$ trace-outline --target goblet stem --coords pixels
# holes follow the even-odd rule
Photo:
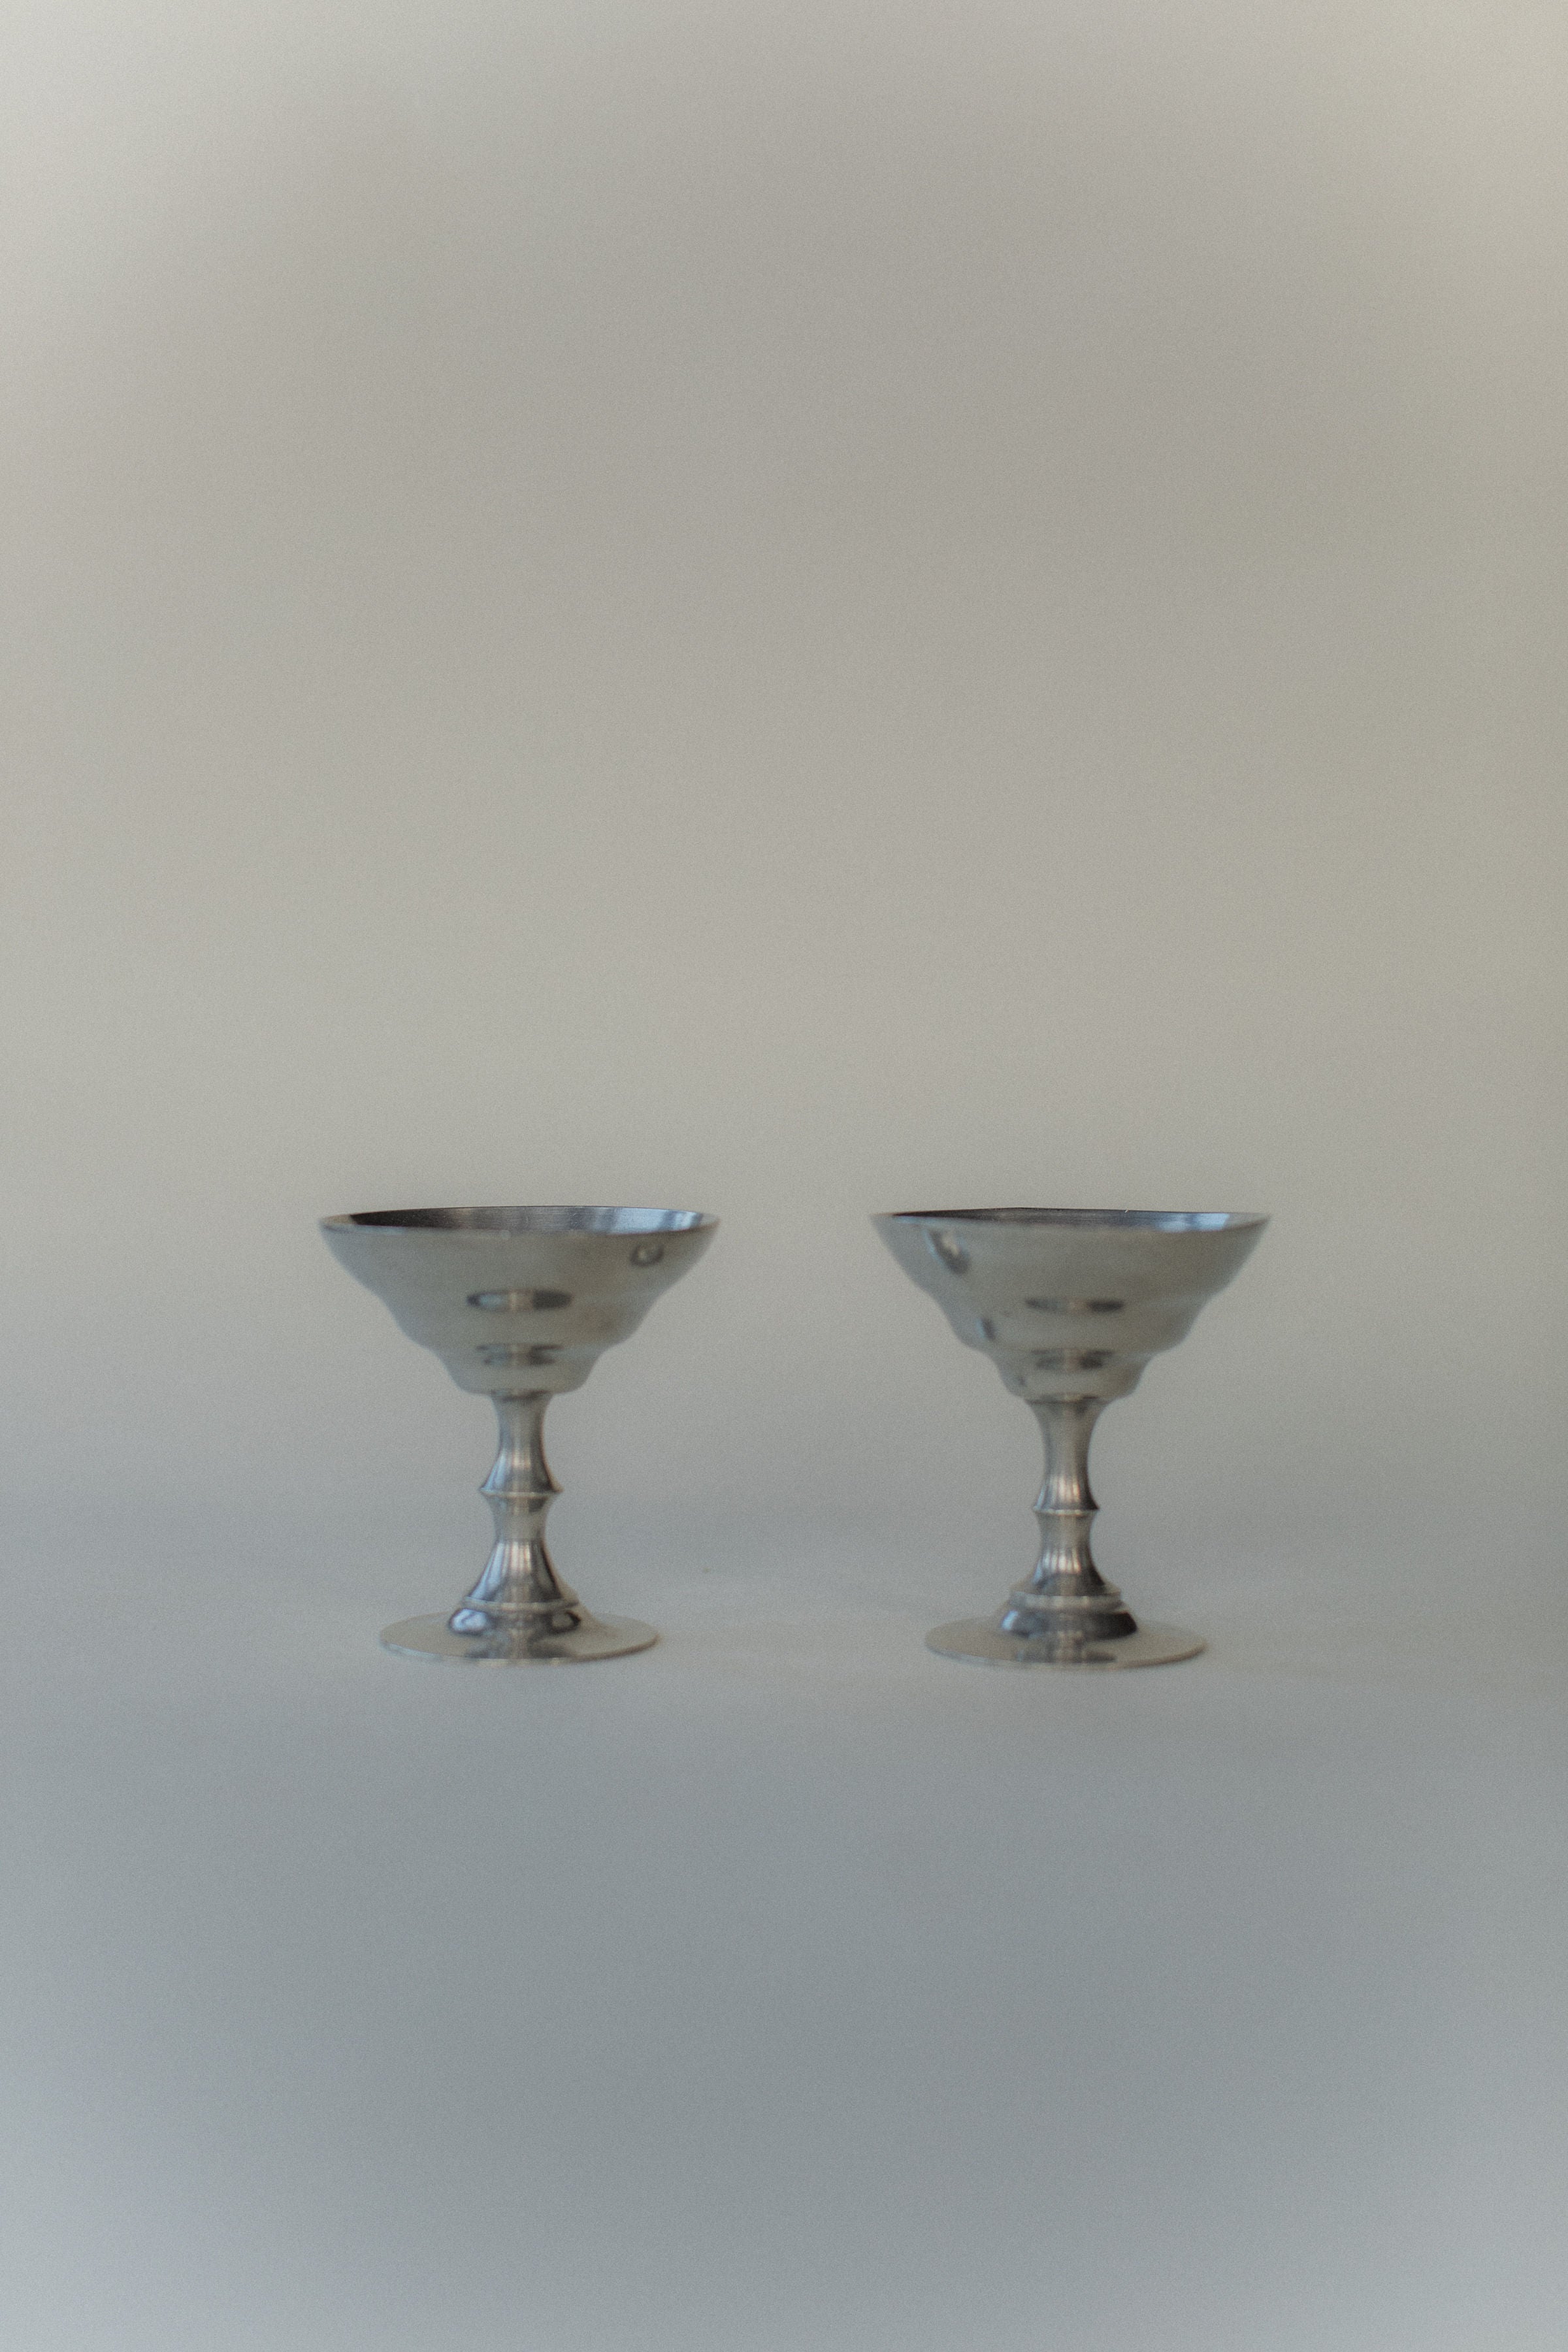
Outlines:
[[[1106,1582],[1093,1561],[1089,1531],[1098,1508],[1089,1482],[1088,1461],[1091,1434],[1106,1401],[1097,1396],[1051,1398],[1033,1402],[1045,1446],[1045,1476],[1034,1507],[1041,1528],[1041,1551],[1028,1583],[1013,1590],[1000,1617],[1001,1631],[1030,1634],[1048,1631],[1101,1640],[1136,1632],[1136,1622],[1122,1604],[1119,1591]]]
[[[469,1634],[529,1623],[563,1632],[581,1622],[584,1612],[575,1594],[558,1576],[544,1540],[545,1519],[560,1489],[553,1480],[544,1453],[542,1425],[550,1391],[495,1395],[500,1443],[495,1462],[480,1490],[491,1506],[496,1540],[480,1577],[447,1622],[454,1633]]]

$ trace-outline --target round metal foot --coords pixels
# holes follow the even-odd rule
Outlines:
[[[453,1632],[447,1617],[433,1614],[399,1622],[384,1629],[380,1637],[384,1648],[403,1655],[460,1663],[492,1663],[510,1665],[586,1662],[636,1653],[657,1643],[657,1629],[637,1621],[584,1614],[580,1622],[561,1631],[519,1626],[465,1634]]]
[[[944,1623],[927,1634],[927,1646],[939,1654],[984,1664],[1004,1666],[1047,1666],[1105,1669],[1153,1665],[1192,1658],[1206,1647],[1202,1638],[1170,1626],[1145,1623],[1128,1635],[1099,1639],[1048,1633],[1027,1637],[998,1631],[994,1619],[978,1618]]]

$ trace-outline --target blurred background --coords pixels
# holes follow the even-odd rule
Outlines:
[[[286,1717],[330,1635],[378,1705],[434,1710],[456,1787],[472,1764],[449,1692],[393,1675],[371,1639],[378,1622],[453,1600],[484,1551],[489,1423],[330,1261],[312,1227],[322,1213],[418,1203],[595,1201],[704,1207],[724,1221],[709,1259],[552,1418],[560,1564],[606,1610],[806,1627],[836,1606],[906,1627],[992,1605],[1031,1558],[1037,1434],[876,1243],[869,1211],[1002,1202],[1266,1209],[1276,1220],[1251,1265],[1097,1441],[1102,1562],[1152,1614],[1225,1627],[1258,1669],[1303,1642],[1355,1676],[1369,1627],[1391,1672],[1450,1627],[1484,1679],[1559,1641],[1565,1343],[1564,797],[1568,19],[1543,0],[966,0],[657,1],[81,1],[11,8],[0,37],[5,324],[4,1306],[0,1449],[24,1717],[65,1623],[98,1629],[62,1684],[39,1786],[58,1793],[79,1721],[244,1708],[251,1655]],[[61,2305],[47,2213],[88,2192],[68,2156],[32,2211],[27,2347],[403,2344],[363,2282],[392,2259],[340,2217],[350,2289],[264,2318],[194,2222],[206,2305],[140,2289],[100,2251],[101,2305]],[[655,2300],[630,2298],[468,2320],[452,2277],[405,2340],[463,2347],[880,2346],[879,2303]],[[1557,2345],[1539,2276],[1511,2320],[1453,2301],[1303,2318],[1302,2346]],[[1152,2343],[1086,2293],[1059,2338],[1029,2303],[887,2321],[900,2346]],[[1267,2262],[1259,2297],[1163,2320],[1163,2344],[1293,2344]],[[114,2214],[162,2162],[124,2155],[91,2192]],[[105,2011],[122,2051],[146,2026],[132,1994]],[[1109,2179],[1139,2136],[1131,2109],[1103,2143]],[[353,1940],[300,1987],[360,1974]],[[46,1883],[75,1831],[37,1829]],[[68,1905],[58,1952],[100,1933]],[[379,2179],[370,2136],[340,2177]]]

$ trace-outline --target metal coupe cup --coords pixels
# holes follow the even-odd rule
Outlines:
[[[929,1646],[943,1654],[995,1664],[1110,1667],[1155,1664],[1194,1656],[1205,1646],[1200,1637],[1170,1627],[1138,1623],[1093,1563],[1089,1535],[1097,1507],[1087,1479],[1090,1433],[1105,1405],[1133,1390],[1150,1356],[1182,1340],[1205,1302],[1230,1280],[1252,1250],[1268,1219],[1247,1213],[999,1208],[888,1214],[872,1221],[905,1272],[937,1300],[961,1340],[992,1357],[1007,1388],[1035,1411],[1045,1440],[1046,1476],[1036,1506],[1043,1543],[1031,1580],[1013,1591],[996,1616],[943,1624],[927,1635]]]
[[[460,1388],[492,1397],[500,1424],[500,1448],[483,1491],[495,1517],[495,1542],[481,1576],[453,1614],[405,1620],[382,1633],[384,1644],[401,1654],[456,1661],[512,1664],[582,1662],[639,1651],[657,1641],[656,1629],[636,1621],[595,1617],[559,1576],[546,1549],[543,1523],[557,1492],[542,1450],[542,1421],[551,1396],[581,1387],[601,1351],[632,1335],[651,1306],[708,1249],[718,1220],[698,1212],[627,1207],[525,1206],[362,1212],[321,1220],[322,1235],[341,1265],[384,1300],[406,1335],[437,1353]]]

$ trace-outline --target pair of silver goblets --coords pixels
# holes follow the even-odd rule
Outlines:
[[[495,1542],[479,1579],[452,1614],[405,1620],[383,1633],[385,1646],[406,1654],[464,1662],[569,1663],[621,1655],[653,1644],[656,1630],[636,1621],[595,1617],[557,1574],[544,1542],[544,1521],[557,1489],[544,1456],[542,1423],[551,1397],[582,1386],[602,1350],[632,1335],[652,1303],[707,1250],[718,1221],[700,1212],[620,1207],[524,1207],[372,1211],[322,1220],[322,1233],[340,1263],[384,1300],[405,1333],[438,1354],[461,1389],[491,1396],[500,1423],[500,1450],[482,1489],[495,1515]],[[944,1624],[927,1636],[933,1651],[985,1664],[1105,1668],[1176,1662],[1202,1651],[1202,1639],[1170,1627],[1139,1624],[1093,1564],[1089,1534],[1096,1510],[1086,1468],[1091,1431],[1105,1404],[1131,1391],[1151,1355],[1178,1343],[1206,1300],[1233,1278],[1268,1220],[1249,1213],[1006,1208],[894,1213],[872,1221],[905,1272],[938,1301],[961,1340],[993,1358],[1007,1388],[1036,1412],[1045,1438],[1046,1474],[1036,1507],[1043,1538],[1037,1567],[993,1617]]]

